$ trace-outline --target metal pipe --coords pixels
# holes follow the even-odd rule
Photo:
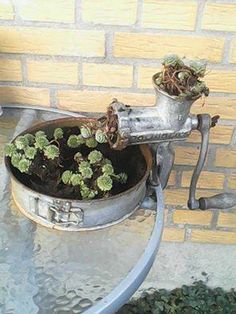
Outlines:
[[[157,211],[155,223],[150,239],[143,254],[137,263],[134,267],[125,278],[121,281],[119,285],[114,289],[105,297],[100,301],[85,312],[87,314],[113,314],[126,303],[144,281],[148,273],[152,266],[159,248],[161,240],[164,224],[164,203],[162,190],[161,185],[154,187],[155,192],[157,201],[156,209]]]

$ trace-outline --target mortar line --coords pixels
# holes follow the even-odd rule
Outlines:
[[[55,108],[57,108],[57,103],[56,94],[56,90],[51,88],[50,89],[50,93],[49,91],[50,95],[50,107]]]
[[[22,80],[22,84],[23,86],[27,86],[28,84],[28,72],[27,61],[26,57],[22,57],[21,60],[21,64]]]
[[[201,0],[197,2],[198,8],[197,6],[196,20],[195,25],[195,29],[194,29],[197,35],[198,34],[202,32],[202,27],[201,29],[202,24],[202,20],[204,12],[206,2],[205,0]]]
[[[143,0],[137,0],[137,5],[136,16],[136,20],[135,27],[138,31],[138,29],[142,29],[142,25],[143,13]]]
[[[81,0],[75,0],[75,25],[78,26],[79,26],[82,21],[82,4]]]
[[[88,31],[100,31],[107,32],[105,31],[120,32],[124,32],[137,33],[159,35],[180,36],[187,36],[216,38],[216,37],[224,39],[236,34],[236,31],[230,31],[208,30],[202,29],[198,32],[194,30],[193,31],[185,30],[170,29],[152,28],[143,28],[139,27],[139,24],[129,25],[117,25],[86,23],[80,20],[81,17],[76,17],[81,21],[74,23],[61,22],[35,21],[31,21],[23,20],[19,17],[18,19],[14,20],[1,20],[0,23],[1,26],[10,26],[14,27],[16,26],[25,28],[30,27],[37,29],[38,28],[45,28],[57,30],[58,28],[67,30]],[[75,13],[80,15],[80,9],[77,8],[77,13]]]

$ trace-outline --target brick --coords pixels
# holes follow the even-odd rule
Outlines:
[[[196,163],[198,159],[199,152],[199,148],[197,147],[178,146],[177,146],[175,150],[176,155],[175,156],[175,164],[186,165],[196,165]]]
[[[151,94],[124,93],[112,92],[86,91],[88,90],[79,91],[69,90],[59,90],[58,93],[58,107],[68,110],[90,112],[105,112],[107,108],[111,102],[113,98],[117,98],[120,101],[130,105],[139,106],[144,106],[153,105],[155,96]]]
[[[0,2],[0,19],[13,19],[14,17],[12,4],[10,0],[5,0]]]
[[[197,185],[198,188],[217,189],[223,189],[225,175],[223,173],[206,171],[202,171]],[[182,176],[182,186],[185,187],[189,187],[192,175],[192,171],[183,171]]]
[[[138,70],[138,87],[141,88],[153,88],[152,80],[152,76],[156,73],[161,71],[161,67],[150,67],[140,66]]]
[[[235,92],[236,78],[236,71],[229,71],[215,70],[211,70],[206,76],[204,79],[211,92],[218,92],[233,93]]]
[[[99,24],[120,25],[133,25],[136,21],[137,4],[137,0],[121,0],[117,1],[103,0],[98,1],[90,0],[82,0],[82,17],[83,21],[88,22]]]
[[[165,203],[166,205],[183,206],[186,208],[187,208],[187,203],[188,199],[189,189],[169,188],[165,190],[164,189]],[[196,197],[206,196],[206,197],[215,195],[215,192],[214,192],[207,190],[198,190],[196,194],[198,196]]]
[[[117,57],[140,58],[149,58],[153,59],[158,58],[163,58],[164,55],[175,52],[176,54],[190,58],[197,59],[201,58],[207,59],[213,62],[217,62],[221,61],[223,48],[224,44],[224,40],[220,38],[194,36],[166,35],[162,34],[162,35],[150,33],[115,33],[114,40],[114,56]]]
[[[217,148],[216,155],[215,165],[219,167],[234,168],[236,168],[236,150],[229,150],[218,149]]]
[[[202,27],[203,29],[223,31],[236,31],[236,18],[235,20],[236,12],[236,5],[234,4],[218,3],[207,3],[203,14],[202,23]]]
[[[0,59],[0,81],[21,81],[22,79],[21,67],[21,63],[19,60],[7,59]]]
[[[205,230],[200,230],[194,229],[196,230],[192,230],[191,237],[191,241],[194,242],[206,243],[221,244],[236,244],[236,233],[234,232],[217,231]]]
[[[176,184],[176,175],[177,175],[176,171],[172,170],[168,181],[168,186],[172,186]]]
[[[185,230],[183,229],[171,228],[167,228],[165,227],[163,231],[162,241],[173,242],[183,242],[184,240]]]
[[[197,10],[197,3],[193,1],[178,1],[178,5],[176,5],[176,1],[171,1],[149,0],[145,0],[143,6],[143,21],[142,26],[147,28],[170,29],[190,30],[194,30]]]
[[[230,126],[217,125],[217,126],[211,129],[210,132],[210,143],[219,144],[229,144],[231,141],[232,135],[234,128]],[[201,136],[199,132],[197,131],[193,131],[187,141],[189,142],[196,143],[200,143],[201,141]]]
[[[128,65],[119,65],[105,64],[83,63],[83,84],[86,85],[100,86],[115,87],[131,87],[133,79],[133,67]]]
[[[217,226],[221,227],[232,228],[236,228],[236,213],[220,213],[218,219]]]
[[[204,211],[200,211],[194,210],[196,211],[184,210],[175,210],[173,214],[173,222],[176,224],[187,224],[200,225],[204,225],[208,226],[211,224],[212,216],[212,212],[208,211],[202,212]]]
[[[232,189],[236,189],[236,174],[232,174],[229,178],[229,187]]]
[[[68,62],[69,63],[63,62],[38,61],[27,61],[28,75],[28,81],[39,82],[55,83],[62,84],[78,84],[78,63]]]
[[[232,42],[232,47],[230,55],[230,62],[232,63],[236,63],[236,39],[233,39]]]
[[[50,106],[50,96],[49,91],[48,89],[38,88],[34,88],[10,86],[1,86],[0,89],[0,102],[3,104],[8,104],[17,103],[29,105],[31,105]]]
[[[16,1],[16,5],[18,10],[18,13],[23,20],[40,21],[50,22],[54,22],[73,23],[75,14],[74,15],[75,0],[69,0],[65,1],[63,0],[35,0],[31,1]]]
[[[3,25],[0,29],[0,37],[1,39],[0,52],[7,53],[26,53],[48,55],[57,55],[80,56],[86,56],[90,57],[94,56],[104,56],[104,49],[105,45],[104,32],[100,31],[94,31],[67,29],[32,28],[26,27],[15,27],[9,26],[5,27]]]
[[[202,106],[202,100],[200,99],[195,102],[191,110],[191,112],[197,114],[204,113],[208,113],[212,115],[220,114],[221,119],[226,119],[235,120],[236,118],[236,97],[232,98],[226,97],[214,97],[210,96],[205,98],[205,104],[206,105]]]

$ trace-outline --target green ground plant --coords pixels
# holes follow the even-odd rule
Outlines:
[[[231,291],[225,291],[221,288],[210,288],[202,281],[198,281],[189,286],[184,285],[180,288],[177,288],[170,291],[163,289],[156,290],[151,293],[147,291],[142,294],[140,298],[131,301],[120,309],[117,314],[232,314],[236,313],[236,292],[233,288]]]

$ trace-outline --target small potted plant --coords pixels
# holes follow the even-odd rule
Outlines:
[[[115,152],[109,147],[105,133],[99,128],[100,122],[94,119],[67,118],[42,123],[23,132],[5,147],[6,163],[11,174],[13,197],[21,211],[30,218],[52,228],[67,230],[78,230],[103,227],[114,223],[130,215],[144,197],[146,180],[151,166],[151,157],[148,147],[130,147],[121,152]]]
[[[206,85],[202,79],[206,73],[206,62],[202,62],[190,61],[188,65],[183,62],[177,55],[170,55],[165,57],[162,63],[163,67],[162,71],[154,75],[153,79],[154,85],[158,87],[162,91],[166,93],[171,96],[175,96],[178,100],[195,100],[203,96],[209,96],[209,89]]]
[[[179,129],[185,122],[190,112],[191,105],[199,98],[203,98],[203,106],[204,104],[204,100],[209,94],[209,89],[203,80],[206,73],[206,61],[193,61],[185,62],[176,55],[168,55],[162,60],[163,68],[161,72],[156,73],[153,77],[153,84],[157,95],[156,104],[159,115],[164,119],[168,120],[171,128]]]

